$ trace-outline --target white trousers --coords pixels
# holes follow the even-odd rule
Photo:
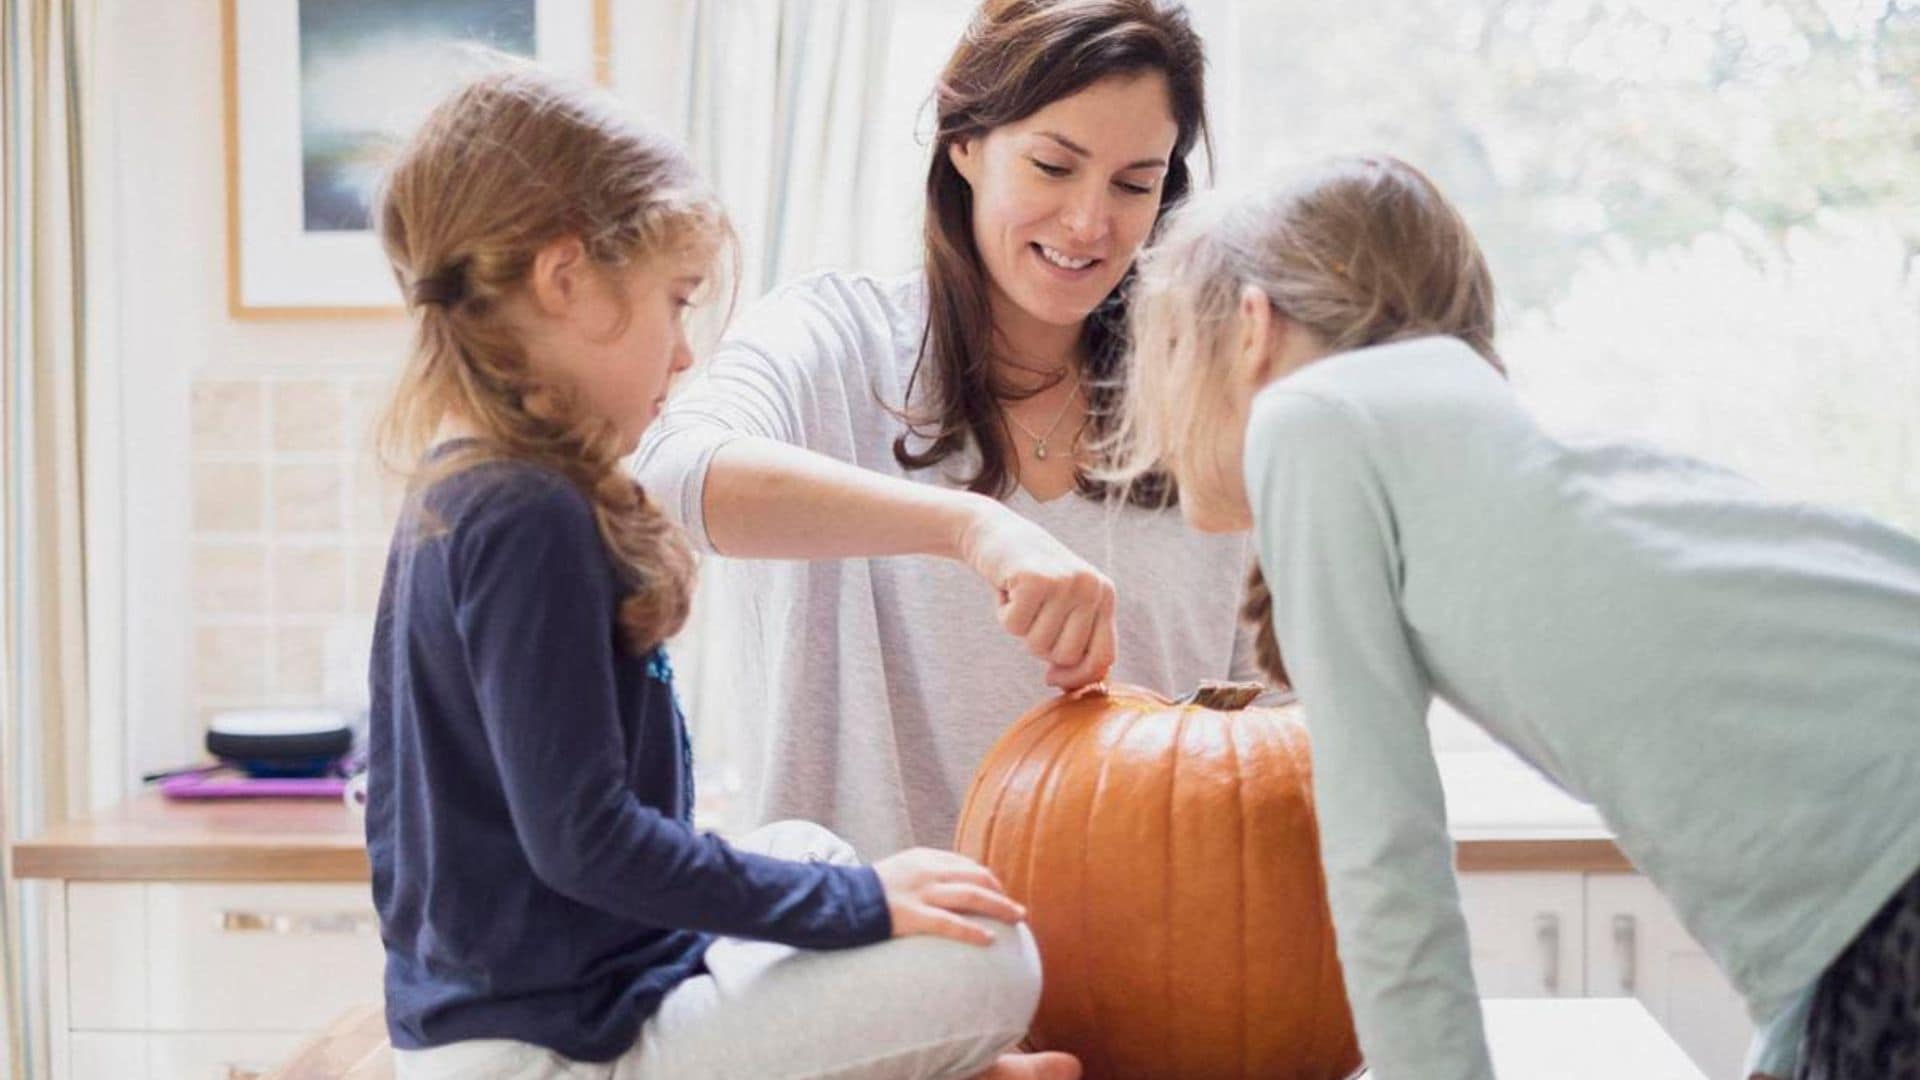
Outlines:
[[[539,1046],[508,1040],[475,1040],[419,1051],[395,1051],[397,1080],[787,1080],[942,1080],[974,1076],[1021,1040],[1037,1007],[1042,982],[1038,952],[1028,929],[978,919],[997,934],[994,945],[983,947],[917,935],[850,950],[814,951],[730,938],[717,939],[706,956],[709,973],[685,981],[669,993],[627,1054],[607,1064],[572,1061]],[[800,861],[858,862],[852,847],[831,832],[809,822],[783,821],[753,831],[735,845],[744,850]]]

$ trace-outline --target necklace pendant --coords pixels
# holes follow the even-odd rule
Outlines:
[[[1047,444],[1045,440],[1038,440],[1034,446],[1034,455],[1037,460],[1045,460],[1048,456]]]

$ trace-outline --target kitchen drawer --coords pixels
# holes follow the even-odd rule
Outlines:
[[[158,1031],[308,1031],[351,1006],[380,997],[384,957],[368,887],[360,884],[273,884],[151,883],[146,886],[149,1030]]]
[[[70,1038],[70,1072],[74,1080],[255,1080],[291,1057],[310,1036],[303,1032],[210,1032],[151,1034],[111,1032],[74,1032]]]
[[[368,887],[361,883],[114,883],[72,882],[68,887],[69,1030],[92,1032],[306,1032],[353,1005],[380,998],[384,959]]]

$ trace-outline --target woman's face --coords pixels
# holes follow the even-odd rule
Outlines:
[[[1151,72],[1099,81],[1028,116],[951,147],[951,161],[972,190],[974,237],[995,294],[1032,318],[1052,326],[1077,326],[1114,290],[1154,225],[1161,204],[1162,188],[1178,131],[1164,74]]]

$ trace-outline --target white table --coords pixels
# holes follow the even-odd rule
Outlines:
[[[1637,1000],[1629,998],[1539,999],[1490,999],[1482,1002],[1488,1042],[1497,1076],[1502,1080],[1703,1080],[1704,1076]],[[1358,1080],[1364,1080],[1372,1074],[1363,1072]]]

